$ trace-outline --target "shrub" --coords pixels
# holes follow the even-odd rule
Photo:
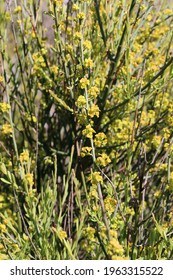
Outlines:
[[[34,1],[16,1],[16,6],[3,2],[3,12],[0,17],[1,27],[1,58],[0,143],[1,209],[0,220],[1,242],[0,247],[1,259],[171,259],[173,254],[173,211],[172,207],[173,175],[172,163],[173,153],[172,123],[173,101],[172,81],[173,77],[172,34],[173,14],[167,3],[157,5],[154,1],[135,0],[117,1],[110,0],[66,1],[44,1],[47,5],[43,13],[41,6]],[[44,21],[45,17],[52,24],[47,31]]]

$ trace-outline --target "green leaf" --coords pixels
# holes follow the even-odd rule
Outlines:
[[[168,228],[164,228],[160,225],[159,224],[156,220],[154,214],[152,214],[155,225],[158,232],[160,234],[163,239],[167,240],[167,235],[166,237],[167,229]]]
[[[73,110],[64,102],[66,101],[64,101],[58,97],[57,96],[57,95],[50,90],[49,91],[50,95],[57,101],[59,105],[63,107],[67,110],[73,113]]]
[[[3,178],[0,178],[1,181],[7,184],[11,185],[11,182],[10,182]]]
[[[7,171],[6,167],[4,163],[1,163],[0,165],[0,169],[3,174],[7,175]]]

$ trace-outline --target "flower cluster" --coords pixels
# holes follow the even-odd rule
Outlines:
[[[8,112],[9,108],[10,110],[10,105],[8,103],[2,102],[4,103],[0,103],[0,111],[3,113]]]
[[[11,135],[12,131],[12,128],[10,124],[6,123],[2,125],[1,131],[3,135]]]

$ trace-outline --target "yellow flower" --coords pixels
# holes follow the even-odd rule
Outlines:
[[[7,135],[12,133],[12,128],[10,124],[4,124],[2,127],[2,134]]]
[[[129,260],[129,258],[127,257],[121,256],[113,255],[111,259],[114,260]]]
[[[9,260],[9,256],[6,254],[0,252],[0,260]]]
[[[32,30],[31,35],[31,36],[34,40],[36,38],[36,34],[34,30]]]
[[[62,6],[63,2],[63,0],[54,0],[54,3],[58,6]]]
[[[41,48],[41,54],[43,55],[47,54],[47,49],[45,48]]]
[[[101,175],[100,176],[100,172],[93,172],[92,174],[91,172],[91,176],[90,174],[88,178],[90,180],[88,181],[92,181],[90,182],[95,185],[95,184],[99,183],[103,183],[103,179]]]
[[[34,69],[35,71],[40,69],[38,68],[41,67],[43,68],[46,67],[46,64],[44,59],[42,55],[38,52],[34,53],[33,53],[32,57],[34,62]],[[43,54],[45,51],[44,47],[42,50]]]
[[[88,79],[84,77],[84,79],[83,77],[80,81],[80,88],[83,89],[87,87],[88,84],[89,86],[89,80]]]
[[[122,245],[121,246],[119,242],[116,238],[112,238],[109,243],[108,247],[108,251],[110,255],[116,254],[121,255],[122,255],[124,251]]]
[[[80,95],[77,100],[76,103],[76,104],[78,107],[82,107],[86,105],[86,98],[84,96]]]
[[[116,238],[117,240],[117,231],[115,229],[111,229],[110,232],[111,239],[112,238]]]
[[[32,122],[36,123],[37,122],[37,118],[34,116],[28,113],[26,113],[25,116],[26,120],[30,122],[32,121]]]
[[[100,237],[103,239],[107,239],[107,230],[105,226],[101,226],[100,229]]]
[[[93,238],[94,240],[95,229],[89,226],[85,229],[85,234],[88,240],[89,238],[90,242]]]
[[[85,112],[83,112],[78,115],[78,120],[79,124],[86,124],[87,120],[87,114],[86,116]]]
[[[68,62],[71,60],[71,55],[69,54],[68,53],[65,57],[65,61]]]
[[[0,202],[4,202],[5,198],[4,195],[0,195]]]
[[[0,82],[1,84],[4,80],[4,79],[1,75],[0,77]]]
[[[114,212],[116,207],[117,202],[116,201],[114,198],[108,197],[105,199],[104,198],[104,202],[106,211],[108,211],[110,214]]]
[[[90,138],[90,139],[93,137],[93,133],[95,133],[95,131],[91,126],[90,124],[86,126],[86,127],[82,132],[82,134],[88,138]]]
[[[33,174],[32,173],[28,173],[25,175],[25,179],[27,183],[30,187],[32,187],[34,183],[33,178]]]
[[[170,9],[164,9],[163,11],[164,15],[171,15],[172,14],[172,10]]]
[[[100,154],[97,158],[97,160],[96,160],[98,164],[104,167],[108,165],[111,161],[109,157],[106,153],[104,153]]]
[[[154,197],[157,198],[161,195],[161,191],[160,190],[157,190],[156,192],[155,190]]]
[[[67,233],[65,231],[61,230],[60,230],[58,234],[58,238],[59,236],[60,240],[64,240],[67,236]]]
[[[95,85],[99,87],[100,87],[101,84],[104,80],[102,76],[102,78],[98,77],[96,78],[95,79]]]
[[[29,238],[24,232],[23,234],[23,238],[26,242],[27,240],[28,242]]]
[[[58,74],[58,70],[59,70],[58,66],[54,65],[53,64],[50,68],[50,70],[51,70],[53,74],[57,75]]]
[[[2,232],[6,232],[6,225],[4,224],[0,224],[0,231]]]
[[[66,48],[69,53],[71,53],[73,50],[73,46],[69,44],[66,43]]]
[[[28,162],[29,158],[29,151],[28,150],[24,150],[20,155],[19,158],[21,163],[26,162]]]
[[[93,198],[98,199],[97,185],[96,187],[96,185],[92,185],[89,193],[89,197],[92,199]]]
[[[18,18],[17,22],[19,25],[23,22],[19,19]]]
[[[92,47],[91,41],[87,40],[86,39],[83,43],[83,45],[86,49],[90,50]]]
[[[13,253],[14,251],[15,253],[20,251],[20,248],[18,244],[12,244],[13,249]]]
[[[94,144],[98,147],[102,147],[106,145],[107,143],[107,139],[106,135],[102,132],[99,133],[95,135]]]
[[[55,229],[57,228],[53,227],[52,226],[52,230],[61,241],[63,241],[66,237],[67,239],[67,235],[66,231],[62,230],[62,228]]]
[[[70,35],[72,34],[72,28],[71,27],[67,27],[67,34]]]
[[[90,153],[92,149],[91,147],[82,147],[80,155],[82,156],[80,157],[85,157],[86,155],[90,155]]]
[[[74,11],[78,11],[79,10],[79,6],[77,4],[73,4],[72,9]]]
[[[150,13],[147,17],[147,20],[150,21],[153,19],[151,14]]]
[[[15,15],[16,14],[21,12],[22,10],[21,6],[17,6],[14,10]]]
[[[82,36],[83,35],[79,32],[75,32],[74,35],[74,39],[79,40],[81,40]]]
[[[156,149],[158,148],[161,142],[161,136],[159,135],[154,135],[151,142]]]
[[[11,19],[10,12],[5,12],[4,17],[5,20],[8,21]]]
[[[99,91],[98,87],[94,86],[92,87],[88,90],[88,92],[89,96],[95,98],[98,96]]]
[[[89,107],[88,114],[92,119],[94,116],[99,117],[99,114],[100,110],[98,106],[99,105],[92,104],[91,107],[90,109]]]
[[[85,17],[85,13],[81,12],[77,15],[77,17],[78,19],[83,20]]]
[[[87,59],[85,59],[84,63],[85,67],[90,68],[92,68],[94,64],[93,60],[89,58]]]
[[[10,110],[10,105],[4,102],[0,103],[0,111],[4,113],[7,112],[8,112],[9,108]]]
[[[37,122],[37,118],[34,116],[32,116],[32,120],[35,124]]]

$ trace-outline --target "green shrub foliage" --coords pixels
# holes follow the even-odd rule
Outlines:
[[[114,259],[173,259],[173,170],[172,166],[173,154],[173,92],[172,88],[173,74],[173,32],[173,12],[171,4],[165,1],[125,0],[64,1],[60,0],[40,1],[1,1],[0,28],[0,188],[0,259]]]

